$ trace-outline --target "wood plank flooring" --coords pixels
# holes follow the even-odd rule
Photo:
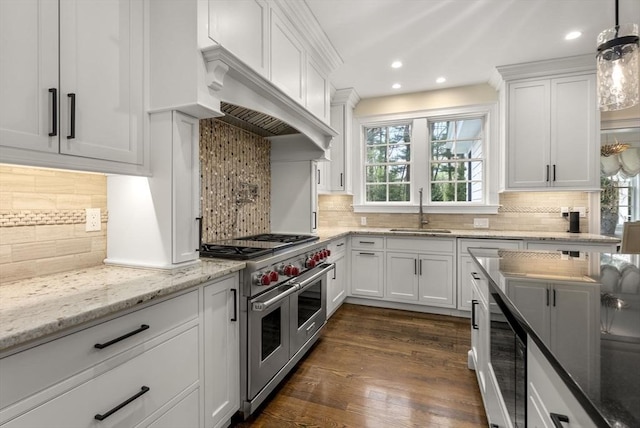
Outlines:
[[[231,423],[233,427],[454,427],[459,428],[488,426],[475,374],[467,368],[467,352],[470,348],[470,332],[468,319],[344,304],[328,322],[320,339],[307,356],[296,367],[270,399],[248,421]]]

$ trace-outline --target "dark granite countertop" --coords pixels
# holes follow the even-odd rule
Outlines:
[[[489,281],[490,292],[494,298],[501,299],[528,336],[532,338],[570,390],[598,426],[625,427],[640,427],[640,254],[627,254],[493,250],[475,248],[468,250]],[[567,312],[555,320],[561,319],[564,325],[554,331],[554,321],[544,324],[551,310],[543,294],[548,288],[554,294],[557,288],[575,294],[576,299],[562,308]],[[575,337],[553,337],[549,330],[568,336],[575,331]],[[577,324],[571,324],[572,320],[585,320]],[[556,295],[552,294],[552,305]]]

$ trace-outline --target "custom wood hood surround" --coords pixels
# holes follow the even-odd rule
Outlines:
[[[207,86],[214,91],[221,101],[254,110],[256,115],[271,116],[285,123],[299,132],[302,137],[299,141],[307,141],[324,150],[328,149],[332,139],[339,133],[294,100],[270,80],[262,76],[222,46],[219,45],[204,49],[202,53],[207,65]]]

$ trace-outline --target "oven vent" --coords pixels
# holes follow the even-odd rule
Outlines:
[[[263,137],[269,137],[285,135],[299,134],[299,131],[282,121],[266,114],[225,102],[220,102],[220,109],[226,115],[215,119],[223,121]]]

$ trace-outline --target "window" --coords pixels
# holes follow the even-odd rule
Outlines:
[[[411,124],[399,124],[388,126],[365,128],[365,188],[366,202],[407,202],[411,200]]]
[[[498,116],[497,103],[486,104],[406,113],[398,113],[358,118],[361,140],[356,149],[354,168],[354,212],[413,213],[419,211],[420,194],[427,213],[496,214],[499,208],[498,199],[499,174],[498,163],[499,143],[497,122]]]
[[[471,119],[436,121],[429,123],[430,146],[430,201],[435,202],[483,202],[484,198],[483,187],[484,176],[483,123],[483,118],[471,118]]]

